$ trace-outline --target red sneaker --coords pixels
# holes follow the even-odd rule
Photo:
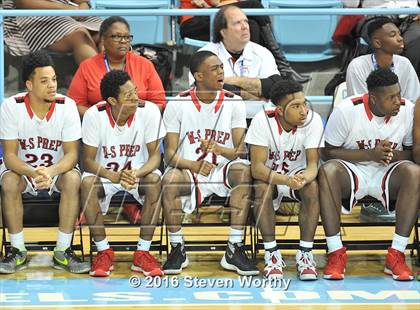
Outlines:
[[[131,224],[139,224],[141,219],[141,207],[143,207],[139,204],[124,204],[123,207],[123,213],[128,219]]]
[[[412,272],[405,262],[405,257],[404,253],[390,247],[389,246],[388,252],[386,256],[386,260],[384,273],[392,276],[394,280],[403,281],[410,281],[414,279],[413,273]]]
[[[344,279],[344,275],[347,259],[346,249],[347,248],[343,247],[333,252],[328,254],[328,259],[327,264],[324,270],[324,276],[322,276],[326,279],[333,280],[340,280]]]
[[[282,279],[283,277],[283,268],[286,267],[286,266],[283,260],[279,251],[279,250],[272,251],[274,252],[265,251],[265,261],[267,262],[264,269],[263,273],[266,278],[271,278]]]
[[[141,272],[146,276],[163,276],[163,271],[162,271],[160,263],[156,260],[156,258],[151,255],[149,251],[145,251],[137,250],[134,252],[133,263],[130,269],[136,272]]]
[[[111,272],[114,268],[113,264],[114,260],[114,253],[113,251],[110,247],[109,249],[102,251],[98,252],[96,257],[93,261],[91,265],[91,269],[89,273],[91,276],[98,277],[104,277],[109,276]]]

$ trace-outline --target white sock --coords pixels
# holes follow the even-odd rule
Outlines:
[[[24,237],[23,230],[20,232],[15,234],[9,233],[9,235],[11,246],[16,248],[20,250],[21,251],[26,251],[26,248],[24,242]]]
[[[230,228],[229,241],[229,242],[233,244],[237,243],[241,243],[243,240],[243,230],[233,229],[235,228]]]
[[[275,240],[274,241],[268,242],[263,242],[264,248],[266,251],[270,249],[276,248],[277,246],[277,244]]]
[[[138,243],[137,246],[137,250],[144,251],[149,251],[152,241],[153,240],[148,241],[150,240],[145,240],[141,238],[140,238]]]
[[[313,248],[313,242],[311,242],[300,240],[299,242],[299,246],[302,248],[311,249]]]
[[[109,242],[108,241],[106,237],[105,239],[104,239],[100,241],[94,241],[95,244],[97,248],[98,253],[100,251],[104,251],[110,248]]]
[[[340,232],[336,234],[336,235],[328,237],[328,235],[326,238],[328,250],[328,253],[331,253],[343,247],[341,239],[341,235]]]
[[[73,234],[71,232],[70,234],[62,232],[59,230],[58,229],[58,234],[56,246],[56,250],[60,251],[64,251],[71,246],[71,243]]]
[[[183,243],[183,239],[182,230],[181,228],[179,231],[172,233],[173,232],[169,232],[169,235],[170,243]]]
[[[392,248],[401,252],[404,253],[407,245],[408,243],[409,237],[404,237],[394,233],[392,244],[391,246]]]

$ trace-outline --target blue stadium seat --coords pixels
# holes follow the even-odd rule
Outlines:
[[[125,16],[130,25],[131,31],[134,37],[133,44],[140,43],[147,43],[152,44],[165,42],[169,40],[169,21],[168,17],[158,16]],[[171,4],[171,0],[96,0],[94,4],[96,9],[169,9]]]
[[[331,48],[332,41],[331,37],[336,27],[337,19],[337,15],[306,15],[302,16],[282,15],[273,16],[273,25],[275,36],[283,48],[289,61],[303,62],[308,61],[319,61],[331,58],[336,57]],[[266,0],[270,8],[299,8],[303,9],[312,8],[341,8],[343,3],[339,0]]]

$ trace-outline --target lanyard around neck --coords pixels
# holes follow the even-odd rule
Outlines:
[[[104,55],[104,62],[106,69],[107,72],[110,72],[111,70],[110,64],[109,63],[108,58],[105,52]],[[126,62],[125,60],[124,66],[122,70],[123,71],[125,71],[126,67]]]
[[[380,68],[377,62],[375,53],[373,53],[371,54],[371,58],[374,68],[374,70],[376,70]],[[393,73],[395,71],[395,67],[393,61],[389,68]]]

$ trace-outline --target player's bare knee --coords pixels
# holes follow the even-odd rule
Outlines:
[[[66,192],[77,193],[79,192],[81,182],[80,175],[77,171],[73,170],[69,170],[71,171],[66,172],[61,176],[62,180],[62,192]]]
[[[89,197],[89,195],[96,194],[97,190],[96,186],[96,177],[92,176],[84,177],[81,183],[81,193],[82,199],[87,200]]]
[[[168,171],[163,177],[161,181],[162,189],[162,194],[165,195],[176,195],[179,191],[179,184],[180,182],[181,184],[183,175],[182,176],[182,171],[181,171],[177,169],[173,169],[169,171]]]
[[[340,165],[338,162],[334,161],[328,161],[323,165],[319,168],[318,175],[318,180],[321,187],[323,183],[324,182],[328,182],[328,180],[336,178],[336,176],[340,173],[341,173]]]
[[[1,185],[1,189],[4,195],[5,194],[12,194],[17,195],[15,194],[20,194],[20,190],[19,185],[22,177],[14,172],[11,171],[3,175]]]
[[[242,164],[236,164],[231,166],[229,180],[232,185],[241,184],[249,184],[252,182],[252,178],[250,166]]]
[[[273,191],[272,186],[273,188],[273,186],[267,183],[259,181],[255,181],[253,186],[254,188],[254,192],[255,196],[254,201],[255,199],[256,204],[261,204],[266,202],[272,199]]]
[[[410,184],[414,190],[418,191],[420,186],[420,181],[419,183],[420,177],[420,168],[418,165],[410,163],[405,163],[400,165],[399,170],[401,175],[401,179]]]

